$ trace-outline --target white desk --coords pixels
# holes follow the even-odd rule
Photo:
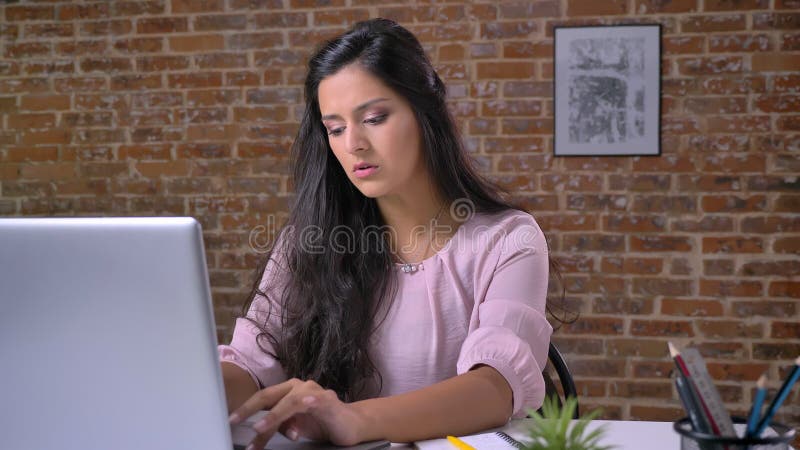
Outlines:
[[[595,420],[590,424],[589,429],[605,425],[607,430],[604,438],[600,441],[602,445],[614,445],[617,450],[640,450],[644,448],[651,450],[675,450],[680,449],[680,441],[679,436],[672,428],[673,422],[623,421],[617,421]],[[527,430],[530,419],[512,420],[508,425],[501,429],[516,439],[527,437]],[[393,444],[391,448],[404,449],[412,449],[414,445],[404,444]]]

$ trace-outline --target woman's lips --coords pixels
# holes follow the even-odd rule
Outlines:
[[[357,169],[353,172],[357,178],[364,178],[368,177],[372,175],[378,171],[380,167],[378,166],[370,166],[365,168]]]

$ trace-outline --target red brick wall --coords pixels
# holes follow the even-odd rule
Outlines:
[[[409,2],[354,0],[329,0],[321,8],[308,0],[159,0],[155,1],[21,2],[0,7],[0,215],[192,215],[203,221],[221,340],[229,336],[232,316],[247,289],[257,256],[247,244],[252,229],[286,213],[288,150],[297,122],[305,60],[314,42],[342,31],[355,20],[378,16],[392,17],[411,28],[425,44],[450,89],[451,105],[484,171],[518,193],[549,235],[554,252],[563,259],[569,302],[582,312],[581,320],[556,334],[576,376],[584,405],[605,405],[606,417],[673,420],[681,413],[670,383],[666,341],[701,347],[732,411],[745,412],[758,374],[766,371],[774,386],[800,351],[800,180],[800,3],[796,0],[552,0],[496,4],[492,2],[408,6]],[[632,22],[663,23],[663,79],[662,156],[657,158],[554,158],[552,154],[552,27],[558,24],[607,24]],[[800,424],[797,389],[779,419]]]

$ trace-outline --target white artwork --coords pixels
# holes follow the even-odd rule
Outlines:
[[[660,155],[660,25],[626,25],[622,26],[555,27],[555,112],[555,128],[554,147],[556,156],[639,155]]]

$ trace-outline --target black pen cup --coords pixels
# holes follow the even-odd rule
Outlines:
[[[681,445],[681,450],[789,450],[791,444],[796,436],[796,430],[778,422],[771,422],[767,430],[759,438],[753,437],[748,438],[718,436],[693,430],[690,420],[688,416],[673,423],[674,430],[680,435]],[[731,416],[733,424],[746,424],[747,419],[737,416]],[[769,433],[770,428],[774,433]],[[742,427],[736,427],[737,431]]]

